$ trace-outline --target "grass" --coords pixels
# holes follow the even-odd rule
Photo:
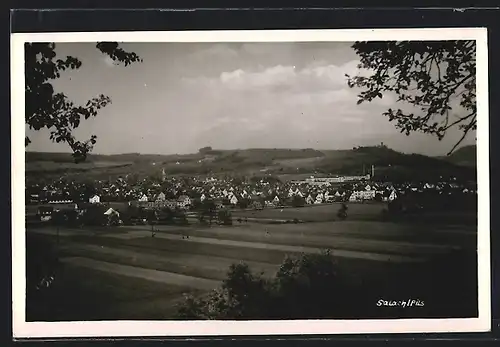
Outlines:
[[[151,155],[134,153],[118,155],[90,155],[87,163],[74,164],[69,153],[55,153],[27,152],[27,173],[61,174],[73,171],[74,175],[91,174],[94,178],[114,175],[123,175],[133,171],[141,175],[146,174],[157,173],[160,167],[164,166],[169,174],[196,174],[220,172],[236,172],[241,173],[270,167],[279,173],[304,173],[311,174],[315,171],[340,174],[359,174],[363,166],[374,164],[390,176],[396,178],[401,176],[414,178],[418,175],[437,178],[441,175],[456,174],[463,171],[464,175],[468,177],[472,174],[471,170],[437,158],[405,154],[388,149],[371,147],[360,150],[326,150],[302,149],[268,149],[214,150],[215,155],[209,155],[210,161],[198,162],[206,157],[199,153],[180,155]],[[460,161],[475,161],[468,151]],[[423,166],[427,170],[420,170]]]
[[[333,203],[333,204],[314,206],[306,206],[298,208],[270,209],[257,210],[235,211],[232,213],[234,218],[241,217],[263,218],[270,219],[281,219],[292,220],[296,218],[304,221],[311,222],[332,221],[337,219],[336,214],[340,207],[340,203]],[[382,209],[385,208],[385,204],[381,203],[370,203],[364,204],[359,203],[355,204],[348,204],[348,219],[365,220],[380,220]]]
[[[282,159],[274,160],[274,164],[282,167],[301,168],[309,168],[313,169],[323,157],[313,157],[309,158],[300,158]]]
[[[117,239],[103,233],[97,236],[83,230],[79,235],[65,236],[60,240],[64,250],[71,256],[78,256],[108,262],[182,274],[200,278],[223,280],[231,263],[248,262],[253,272],[265,271],[267,277],[271,276],[288,254],[297,256],[301,254],[266,249],[199,243],[180,240],[153,238],[145,230],[144,237],[129,239]],[[322,247],[347,248],[385,253],[393,251],[406,254],[412,253],[412,246],[398,248],[388,241],[400,240],[415,245],[421,242],[437,244],[457,244],[473,251],[476,246],[474,229],[461,226],[458,234],[444,229],[436,231],[436,226],[415,226],[377,222],[346,221],[342,222],[320,222],[305,224],[264,225],[260,224],[236,225],[229,227],[215,226],[211,228],[163,226],[158,226],[158,233],[166,232],[175,235],[186,235],[240,241],[264,242],[270,244],[303,245]],[[175,305],[189,289],[150,282],[143,280],[86,269],[71,267],[64,272],[64,278],[54,296],[45,302],[55,308],[38,308],[34,314],[49,316],[51,320],[112,319],[165,319],[173,316],[176,309]],[[338,258],[339,269],[369,288],[378,289],[373,295],[361,300],[369,305],[379,295],[430,300],[432,313],[453,310],[449,301],[444,309],[436,311],[435,307],[444,307],[436,298],[456,297],[463,292],[465,300],[470,300],[473,289],[466,287],[475,283],[471,276],[470,283],[457,282],[457,293],[433,295],[431,290],[440,291],[439,286],[452,280],[448,273],[464,270],[464,265],[460,263],[441,264],[439,271],[431,273],[434,265],[420,270],[407,264],[386,263],[360,259]],[[148,227],[105,228],[108,232],[119,233],[149,228]],[[430,272],[429,277],[411,278],[416,273],[421,273]],[[330,206],[314,206],[313,210],[322,211]],[[366,289],[358,295],[367,295]],[[86,244],[98,247],[85,248]],[[432,282],[441,283],[433,287]]]
[[[79,236],[72,238],[93,244],[105,245],[111,247],[118,244],[122,247],[127,247],[128,249],[160,255],[170,252],[179,253],[179,252],[191,254],[227,258],[236,261],[252,261],[273,264],[280,264],[287,254],[287,252],[278,251],[274,250],[258,249],[247,247],[240,247],[220,245],[193,243],[183,241],[169,240],[147,237],[128,240],[118,240],[104,237],[97,240],[89,236]]]
[[[32,162],[28,162],[26,166],[26,173],[45,172],[50,172],[66,170],[71,170],[84,171],[88,170],[116,167],[125,167],[130,165],[133,163],[125,162],[99,161],[89,161],[77,164],[73,162],[65,162],[43,161],[36,161]]]
[[[196,257],[195,255],[187,256],[181,253],[169,252],[166,254],[163,252],[145,252],[144,249],[124,248],[120,248],[118,244],[112,251],[105,250],[101,251],[85,248],[71,248],[65,251],[68,255],[75,256],[79,256],[101,261],[143,268],[180,274],[200,278],[219,280],[225,279],[230,265],[234,263],[234,259],[230,259],[219,257],[208,256]],[[259,272],[264,271],[268,276],[274,274],[278,267],[266,264],[254,262],[249,264]]]
[[[183,294],[202,294],[189,288],[170,285],[166,285],[120,275],[79,267],[65,267],[63,272],[50,295],[37,302],[27,302],[27,321],[56,321],[79,320],[106,320],[129,319],[165,319],[172,316],[176,309],[175,304]]]

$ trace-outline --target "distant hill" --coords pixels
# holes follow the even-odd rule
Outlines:
[[[460,148],[448,156],[442,157],[442,159],[457,165],[471,167],[476,167],[477,159],[477,149],[476,145],[469,145]]]
[[[262,148],[227,150],[205,150],[194,154],[178,155],[161,155],[133,153],[113,155],[91,154],[86,162],[79,164],[74,164],[70,153],[58,153],[26,152],[26,169],[28,174],[58,175],[71,173],[78,174],[85,172],[86,177],[107,177],[132,173],[141,175],[158,174],[162,168],[168,174],[232,174],[253,175],[272,174],[276,175],[293,174],[333,174],[356,175],[371,173],[371,165],[375,165],[375,178],[382,180],[399,180],[416,179],[421,180],[434,179],[440,176],[454,176],[472,179],[475,174],[469,165],[463,165],[464,159],[470,157],[470,149],[461,149],[452,156],[445,158],[430,157],[416,154],[404,154],[383,146],[359,147],[347,150],[318,150],[309,148],[305,149]]]

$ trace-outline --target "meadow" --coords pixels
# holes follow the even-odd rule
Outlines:
[[[234,210],[232,215],[236,218],[240,217],[285,220],[292,220],[297,219],[304,222],[311,222],[334,221],[338,219],[336,215],[341,206],[341,203],[330,203],[332,204],[314,205],[307,205],[303,207],[292,208],[288,207],[284,208],[268,208],[261,210],[248,210],[242,211]],[[360,220],[381,220],[382,210],[388,206],[384,203],[348,203],[348,211],[349,219]]]
[[[215,226],[211,227],[194,224],[187,226],[156,226],[155,238],[151,236],[151,228],[147,226],[84,228],[60,228],[59,233],[59,250],[64,270],[61,274],[54,294],[36,302],[29,303],[27,320],[124,319],[175,319],[175,313],[186,294],[201,296],[218,287],[225,277],[230,265],[236,263],[247,263],[255,273],[261,273],[266,279],[273,276],[286,256],[299,256],[305,253],[317,253],[328,247],[338,262],[339,271],[343,271],[373,286],[401,279],[401,274],[429,259],[447,254],[457,249],[476,250],[476,229],[467,227],[447,226],[430,226],[426,227],[358,220],[354,221],[289,224],[237,223],[232,226]],[[35,235],[56,243],[56,229],[49,227],[28,229],[29,235]],[[425,312],[431,315],[444,314],[435,307],[433,312]],[[424,282],[420,286],[431,285]]]

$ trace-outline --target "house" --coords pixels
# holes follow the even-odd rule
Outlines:
[[[202,202],[206,199],[206,195],[203,193],[200,198],[201,203]]]
[[[177,202],[177,206],[182,209],[188,209],[191,205],[192,202],[190,198],[186,195],[182,195],[178,198]]]
[[[165,201],[166,199],[166,197],[164,193],[162,192],[160,192],[156,197],[156,199],[154,200],[159,201]]]
[[[41,221],[50,221],[52,218],[52,214],[54,210],[55,209],[51,206],[40,206],[37,211],[37,215],[38,215]]]
[[[110,216],[112,215],[116,215],[118,218],[120,215],[120,213],[112,208],[108,208],[104,213],[104,215]]]
[[[59,205],[60,204],[70,204],[74,202],[71,200],[67,200],[61,199],[59,200],[53,200],[49,201],[49,204]]]
[[[431,189],[435,188],[435,185],[434,184],[426,183],[425,182],[424,189]]]
[[[256,210],[262,210],[263,208],[263,206],[261,202],[259,201],[253,201],[251,205],[252,208]]]
[[[138,201],[143,202],[147,202],[148,200],[148,198],[146,194],[143,194],[139,199]]]
[[[306,204],[313,204],[314,202],[314,200],[312,196],[310,195],[308,195],[306,199]]]
[[[275,196],[273,200],[272,201],[273,205],[278,206],[280,202],[280,198],[279,200],[278,196]]]
[[[104,213],[105,218],[106,216],[106,221],[105,221],[108,225],[111,224],[117,224],[122,223],[120,220],[120,213],[112,208],[108,208]]]
[[[214,201],[216,211],[217,210],[219,210],[224,209],[224,205],[222,201],[223,200],[218,199]]]
[[[265,204],[265,206],[268,207],[274,207],[274,205],[272,201],[267,201],[266,199]]]
[[[323,196],[322,194],[318,194],[316,197],[315,202],[314,200],[314,204],[322,204],[323,202]]]
[[[175,209],[177,206],[177,202],[174,200],[167,200],[165,203],[165,207],[169,208],[171,210],[175,210]]]
[[[394,190],[393,189],[388,198],[389,201],[393,201],[398,197],[396,191]]]
[[[97,204],[100,203],[100,197],[97,195],[93,195],[93,196],[89,198],[89,203],[93,204]]]
[[[38,203],[39,201],[39,195],[37,194],[31,194],[30,197],[30,202],[33,203]]]
[[[361,200],[361,196],[360,191],[354,191],[349,197],[349,202],[356,202]]]
[[[234,195],[230,198],[230,202],[233,206],[234,205],[238,204],[238,200],[236,196]]]

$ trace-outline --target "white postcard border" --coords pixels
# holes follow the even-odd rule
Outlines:
[[[407,333],[485,332],[491,329],[490,243],[489,160],[488,61],[487,32],[486,28],[434,28],[430,29],[383,29],[315,30],[189,31],[151,32],[34,33],[11,34],[11,91],[12,113],[11,117],[12,147],[11,153],[12,221],[12,268],[13,334],[15,338],[121,337],[159,336],[166,337],[183,336],[276,335]],[[25,207],[25,150],[24,143],[25,131],[24,114],[25,110],[24,75],[24,42],[94,42],[103,41],[138,42],[322,42],[378,41],[394,40],[477,40],[477,155],[478,209],[479,317],[463,319],[408,319],[386,320],[306,320],[256,321],[119,321],[95,322],[25,322],[25,316]]]

